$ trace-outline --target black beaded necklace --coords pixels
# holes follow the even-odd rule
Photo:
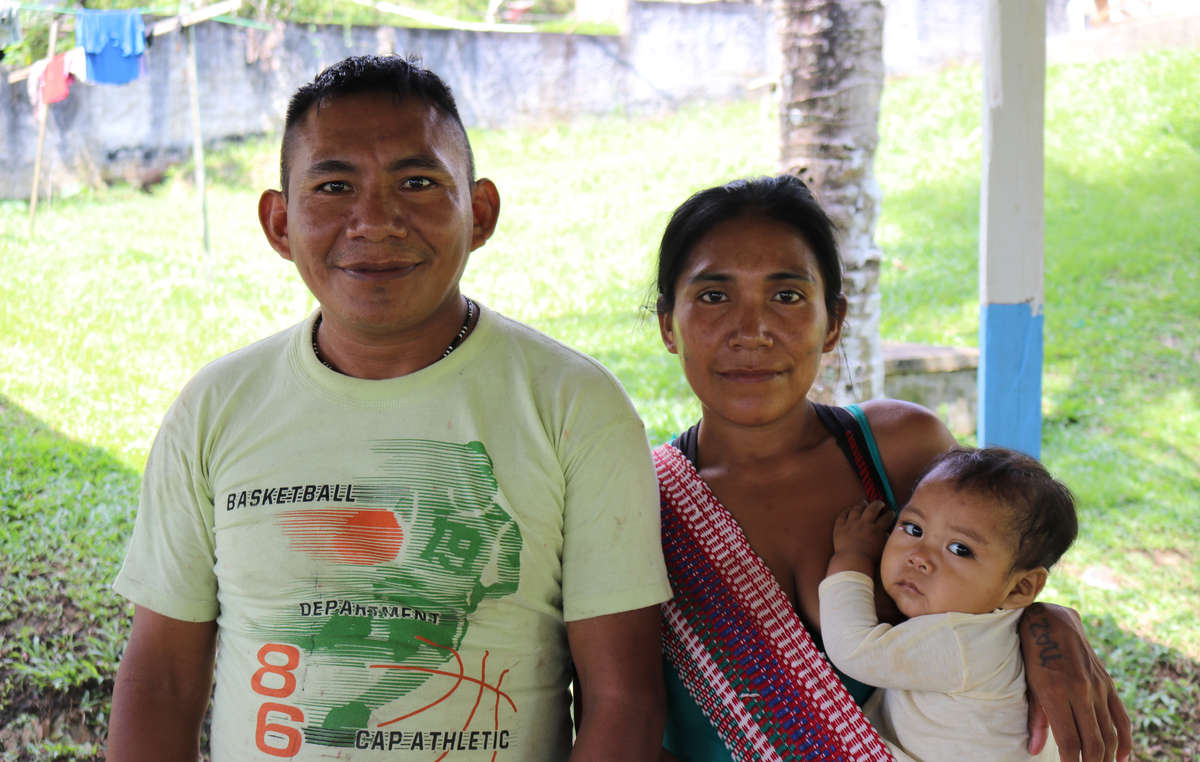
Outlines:
[[[441,355],[441,359],[445,358],[461,345],[469,330],[475,311],[475,304],[470,298],[464,296],[467,308],[465,318],[458,332]],[[318,330],[322,320],[322,315],[318,314],[313,327],[311,337],[312,348],[317,359],[326,367],[338,373],[336,368],[323,356],[318,347]]]

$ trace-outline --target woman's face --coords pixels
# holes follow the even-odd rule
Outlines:
[[[818,262],[806,241],[793,227],[768,218],[755,216],[730,219],[717,225],[694,246],[674,286],[675,305],[672,311],[659,316],[661,334],[668,351],[679,354],[687,380],[702,404],[705,418],[719,417],[741,426],[759,426],[778,420],[803,403],[817,375],[822,353],[832,350],[838,340],[842,315],[829,316],[825,302],[824,285]]]

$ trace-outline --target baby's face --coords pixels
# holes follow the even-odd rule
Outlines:
[[[901,511],[883,552],[880,569],[883,587],[907,617],[946,612],[985,613],[1000,608],[1020,577],[1020,573],[1012,568],[1016,550],[1017,537],[1007,526],[1007,509],[988,496],[958,489],[949,481],[928,477],[919,484],[910,501]]]

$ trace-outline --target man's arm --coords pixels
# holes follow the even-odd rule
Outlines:
[[[1129,717],[1106,670],[1095,655],[1086,638],[1078,614],[1071,609],[1053,605],[1036,603],[1027,608],[1021,619],[1019,629],[1030,697],[1030,751],[1037,754],[1045,744],[1047,721],[1058,746],[1061,759],[1073,761],[1082,758],[1082,762],[1107,762],[1112,759],[1125,760],[1129,758],[1132,743]]]
[[[167,617],[137,605],[130,638],[115,680],[106,757],[113,762],[139,762],[143,760],[197,760],[199,752],[199,734],[210,696],[217,627],[215,622],[187,622]]]
[[[575,744],[570,759],[574,762],[593,760],[620,760],[625,761],[658,760],[661,753],[665,714],[665,691],[663,682],[659,629],[659,609],[657,605],[629,611],[568,622],[566,626],[568,643],[576,671],[580,695],[576,695],[578,724]]]

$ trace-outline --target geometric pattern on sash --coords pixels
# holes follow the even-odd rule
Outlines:
[[[676,447],[665,443],[653,451],[660,490],[664,554],[675,598],[662,606],[662,635],[665,652],[685,686],[736,761],[823,760],[849,762],[891,761],[892,756],[817,647],[767,566],[750,545],[736,520],[719,502],[687,458]]]

